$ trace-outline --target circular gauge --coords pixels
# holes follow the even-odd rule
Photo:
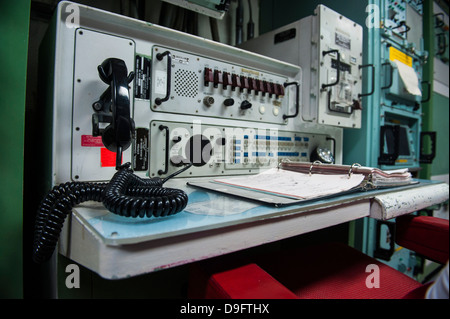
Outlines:
[[[329,149],[325,148],[318,147],[312,152],[311,156],[310,161],[313,162],[318,160],[319,161],[326,164],[330,164],[334,163],[334,157],[332,153]]]

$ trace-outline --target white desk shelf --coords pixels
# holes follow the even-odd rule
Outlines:
[[[421,180],[419,184],[404,187],[355,193],[336,197],[331,199],[306,202],[300,205],[273,207],[187,186],[185,179],[173,179],[164,186],[184,189],[189,197],[189,203],[184,211],[172,216],[162,218],[136,219],[117,216],[104,209],[102,204],[89,202],[75,208],[65,224],[59,245],[60,253],[108,279],[118,279],[130,277],[233,252],[299,235],[365,217],[371,217],[383,220],[410,213],[427,207],[445,202],[449,197],[449,188],[447,184]]]

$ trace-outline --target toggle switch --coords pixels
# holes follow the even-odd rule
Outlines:
[[[214,71],[213,83],[214,81],[214,88],[217,88],[219,83],[222,84],[223,82],[223,77],[222,72],[216,69]]]
[[[284,96],[285,92],[284,91],[284,86],[280,84],[274,84],[274,92],[276,96],[276,97],[283,96]]]
[[[266,91],[265,92],[265,87],[262,80],[256,80],[256,91],[259,92],[265,93]]]
[[[244,110],[248,109],[252,107],[252,105],[249,101],[245,100],[243,101],[242,102],[240,107],[243,111]]]
[[[253,78],[250,78],[249,81],[249,89],[250,91],[253,90],[256,92],[257,92],[257,82],[256,82],[257,80]]]
[[[234,74],[232,74],[232,91],[234,91],[236,87],[241,87],[241,79],[238,75]]]
[[[249,89],[250,85],[249,84],[249,80],[248,78],[244,76],[240,76],[241,84],[241,91],[243,91],[243,89]]]
[[[205,68],[204,71],[204,85],[205,87],[209,86],[209,84],[211,81],[212,83],[214,79],[212,69],[208,68]]]
[[[175,136],[172,138],[172,140],[175,144],[176,143],[180,142],[182,139],[183,138],[179,135]]]
[[[223,72],[223,89],[227,89],[228,84],[229,85],[232,85],[232,78],[230,73],[228,72]]]
[[[265,87],[265,91],[270,94],[268,95],[270,96],[273,92],[273,83],[265,81],[263,81]]]

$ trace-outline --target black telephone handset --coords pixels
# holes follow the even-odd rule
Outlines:
[[[98,66],[98,72],[100,77],[103,82],[109,85],[98,101],[94,102],[93,107],[95,112],[92,116],[93,132],[93,136],[102,136],[102,142],[107,149],[117,154],[116,159],[116,169],[121,165],[122,154],[131,144],[133,136],[134,138],[135,126],[134,122],[131,117],[129,92],[128,85],[134,78],[134,72],[128,73],[126,65],[124,61],[116,58],[108,58],[102,64]],[[107,123],[110,124],[101,130],[99,123]]]

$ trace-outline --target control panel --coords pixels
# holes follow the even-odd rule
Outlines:
[[[151,121],[148,134],[146,128],[138,129],[138,136],[140,129],[145,137],[149,135],[151,142],[149,146],[136,144],[135,150],[149,149],[149,168],[144,165],[136,166],[136,170],[149,170],[149,176],[159,176],[173,173],[188,162],[194,164],[189,170],[180,174],[180,176],[202,176],[248,174],[256,172],[264,168],[276,167],[281,160],[302,161],[309,161],[316,149],[320,147],[333,150],[334,144],[333,138],[328,134],[301,132],[283,131],[272,128],[263,128],[241,127],[205,124],[199,120],[192,123],[157,121]]]
[[[262,35],[239,45],[242,48],[298,65],[302,68],[303,76],[301,117],[305,121],[345,128],[361,128],[362,97],[367,95],[371,92],[362,93],[362,70],[368,66],[362,65],[362,56],[363,36],[362,27],[356,23],[323,5],[319,5],[315,10],[315,14]]]
[[[47,107],[53,112],[51,144],[53,148],[52,161],[54,184],[68,181],[87,182],[109,181],[116,172],[119,163],[131,163],[131,168],[137,176],[166,178],[190,164],[189,168],[175,178],[253,174],[271,167],[276,167],[281,160],[310,161],[320,156],[328,161],[340,163],[342,159],[342,128],[330,125],[306,121],[300,116],[302,77],[302,69],[296,65],[213,41],[121,16],[113,16],[108,12],[64,1],[60,7],[61,19],[55,25],[57,37],[51,38],[50,48],[55,50],[54,68],[55,80],[49,84],[51,95]],[[67,28],[65,17],[66,6],[76,6],[83,18],[77,28]]]
[[[407,7],[406,9],[407,4],[405,0],[388,0],[384,2],[385,6],[385,12],[384,27],[389,30],[394,34],[399,37],[406,39],[407,31],[409,27],[406,23],[406,13]]]
[[[384,169],[389,169],[395,167],[405,167],[414,168],[419,166],[420,158],[420,148],[422,113],[422,104],[430,98],[430,82],[423,78],[422,73],[423,66],[426,62],[428,54],[423,47],[422,4],[418,1],[403,1],[385,0],[383,5],[384,11],[384,27],[380,32],[380,40],[379,53],[380,59],[374,62],[381,71],[381,78],[379,91],[374,96],[373,103],[380,106],[380,144],[377,164]]]
[[[151,107],[153,111],[160,112],[188,114],[211,117],[228,118],[240,120],[282,124],[286,122],[284,115],[288,114],[288,100],[284,97],[288,93],[283,84],[288,82],[288,78],[239,65],[229,63],[210,58],[192,54],[170,48],[154,46],[152,56],[157,58],[152,60],[152,96]]]

